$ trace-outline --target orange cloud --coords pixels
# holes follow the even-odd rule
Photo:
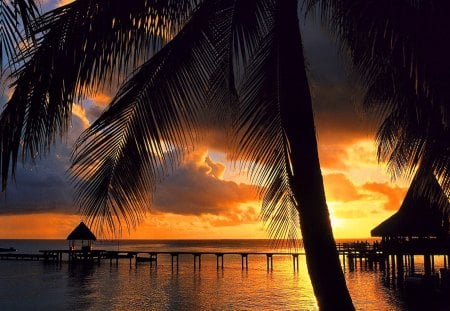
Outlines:
[[[318,149],[319,147],[319,153],[320,163],[322,168],[331,169],[335,169],[344,170],[348,168],[346,161],[348,159],[348,155],[346,149],[346,145],[340,144],[327,144],[319,144]]]
[[[232,214],[241,214],[246,212],[239,209],[242,204],[254,202],[258,200],[255,187],[251,185],[243,183],[237,183],[233,181],[218,179],[224,174],[225,168],[224,164],[212,160],[207,154],[204,148],[193,153],[185,161],[182,166],[171,174],[162,184],[158,186],[155,195],[154,204],[153,208],[161,213],[171,213],[183,215],[205,215],[205,214],[226,216],[229,219],[233,219]]]
[[[362,196],[359,192],[355,185],[351,182],[347,176],[341,173],[335,173],[333,174],[324,175],[324,181],[327,199],[331,201],[340,201],[345,202],[358,200],[362,198]]]
[[[72,112],[73,116],[78,118],[81,121],[82,125],[82,129],[85,129],[89,127],[90,126],[90,122],[88,118],[87,119],[86,111],[81,105],[77,104],[74,104],[72,108]]]
[[[408,188],[404,188],[396,186],[392,186],[387,183],[368,182],[363,185],[363,189],[370,191],[370,192],[382,194],[386,199],[386,201],[383,208],[390,211],[394,211],[398,210],[405,195]]]
[[[225,171],[225,165],[219,162],[214,162],[208,155],[205,159],[205,164],[209,166],[210,168],[209,175],[210,175],[218,179],[222,179]]]
[[[108,105],[111,101],[111,99],[112,99],[110,95],[103,93],[99,93],[94,96],[90,98],[95,104],[100,106],[104,106]]]
[[[57,4],[58,7],[63,6],[75,1],[76,0],[59,0]]]

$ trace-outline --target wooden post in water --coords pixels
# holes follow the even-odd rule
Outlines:
[[[393,253],[391,256],[391,262],[392,268],[391,266],[392,274],[392,279],[395,279],[396,277],[395,259],[395,255]]]
[[[300,255],[296,254],[292,254],[293,258],[293,263],[294,271],[297,271],[298,273],[299,267],[299,261],[298,256]]]
[[[248,254],[243,254],[245,253],[241,254],[241,262],[242,270],[244,270],[244,265],[247,271],[248,269]],[[244,263],[244,257],[245,259],[245,266]]]
[[[269,253],[266,254],[267,260],[267,270],[270,271],[268,270],[273,270],[273,254]]]
[[[216,253],[216,259],[217,265],[217,269],[219,269],[219,258],[221,258],[221,267],[223,270],[224,266],[224,260],[223,253]]]
[[[402,254],[398,254],[396,255],[397,265],[397,276],[399,281],[403,280],[404,270],[403,256]]]
[[[385,258],[386,268],[386,272],[389,277],[390,274],[390,257],[388,253]]]
[[[431,263],[430,256],[429,254],[425,254],[424,257],[424,271],[426,276],[430,276],[431,274]]]
[[[353,254],[352,252],[348,252],[347,255],[347,257],[349,265],[349,271],[354,271],[354,263]]]
[[[151,268],[153,266],[153,262],[155,262],[155,267],[157,267],[157,253],[151,252],[153,253],[148,254],[150,255],[150,264]]]
[[[179,257],[178,255],[180,254],[176,253],[171,253],[171,264],[172,270],[173,272],[174,264],[174,259],[176,256],[176,266],[178,272],[179,264]]]
[[[435,255],[431,255],[431,262],[432,272],[434,275],[435,271],[434,256]]]
[[[342,251],[342,257],[343,269],[345,272],[345,266],[346,268],[345,263],[345,255],[346,251],[345,253],[345,247]]]
[[[199,253],[193,253],[194,259],[194,270],[196,269],[196,265],[197,259],[198,257],[198,267],[200,271],[201,265],[201,254]]]

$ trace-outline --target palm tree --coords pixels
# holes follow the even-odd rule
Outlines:
[[[48,151],[58,135],[66,133],[73,101],[99,89],[119,72],[142,65],[121,88],[108,109],[81,137],[76,150],[73,169],[83,213],[98,225],[114,229],[121,221],[133,227],[146,212],[149,192],[196,141],[196,135],[207,118],[220,114],[239,116],[234,123],[236,157],[251,164],[252,180],[260,186],[263,203],[263,218],[274,219],[269,228],[274,235],[292,236],[295,232],[284,224],[297,224],[299,213],[309,272],[319,305],[323,309],[353,309],[337,257],[326,205],[317,151],[311,105],[298,26],[296,1],[254,0],[201,0],[130,1],[125,8],[119,1],[80,0],[45,15],[40,21],[38,44],[28,48],[27,60],[17,73],[14,92],[1,117],[1,163],[2,185],[5,190],[10,170],[13,174],[21,150],[23,159],[39,156]],[[389,1],[307,0],[308,8],[320,1],[321,12],[351,56],[367,88],[366,105],[378,108],[383,123],[378,134],[380,159],[387,159],[394,174],[410,173],[420,164],[432,169],[448,193],[449,145],[447,91],[449,62],[447,46],[448,30],[445,15],[447,5],[428,1],[393,2]]]
[[[1,1],[0,8],[1,13],[0,16],[0,77],[3,78],[4,66],[3,68],[4,62],[6,63],[13,64],[13,61],[16,56],[17,48],[19,45],[29,39],[32,32],[32,23],[38,15],[38,8],[33,0],[10,0],[8,1]]]
[[[273,219],[269,227],[274,236],[292,236],[296,233],[289,224],[298,224],[299,218],[311,281],[321,309],[353,309],[338,258],[326,203],[318,156],[311,102],[305,70],[297,12],[297,0],[250,0],[158,1],[132,1],[125,7],[118,1],[87,0],[74,2],[44,15],[40,22],[38,45],[30,48],[28,60],[17,73],[14,93],[1,115],[1,169],[3,186],[5,190],[10,169],[13,174],[20,150],[24,159],[39,156],[49,150],[58,135],[67,131],[73,100],[95,91],[114,78],[116,74],[145,60],[121,88],[107,110],[79,139],[74,157],[73,172],[78,191],[78,200],[83,212],[96,225],[114,230],[122,223],[132,227],[140,221],[148,208],[148,199],[155,186],[195,142],[200,127],[219,114],[238,115],[234,123],[237,158],[251,164],[252,180],[260,186],[265,220]]]
[[[445,192],[450,196],[450,95],[448,87],[450,80],[450,47],[447,42],[450,38],[450,24],[447,14],[450,3],[431,0],[391,1],[307,0],[310,8],[319,3],[323,20],[341,43],[341,47],[347,52],[366,89],[364,104],[373,116],[378,116],[381,123],[377,135],[379,159],[387,162],[392,175],[412,177],[419,166],[423,169],[435,174]],[[421,190],[427,190],[426,181]]]

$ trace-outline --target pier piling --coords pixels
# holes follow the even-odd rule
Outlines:
[[[197,257],[198,259],[198,268],[200,271],[201,265],[201,254],[199,253],[193,253],[194,259],[194,270],[196,270],[196,269]]]
[[[176,258],[176,268],[178,272],[179,264],[179,254],[177,253],[171,253],[171,262],[172,272],[174,268],[174,258]]]
[[[267,261],[267,270],[270,271],[268,270],[272,271],[273,269],[273,254],[269,253],[267,255],[266,253]]]
[[[293,260],[293,267],[295,272],[297,272],[299,269],[299,265],[298,254],[292,254]]]
[[[221,260],[221,267],[223,270],[224,266],[224,260],[223,253],[216,253],[216,257],[217,269],[219,269],[219,257]]]
[[[245,253],[241,254],[241,260],[242,270],[244,270],[244,266],[245,267],[247,271],[248,269],[248,254],[243,254]],[[245,266],[244,264],[244,257],[245,259]]]

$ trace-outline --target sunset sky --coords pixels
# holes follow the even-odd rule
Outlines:
[[[376,158],[376,148],[373,138],[376,126],[362,114],[358,102],[361,97],[356,78],[350,79],[337,55],[336,49],[325,33],[311,21],[301,23],[315,113],[321,164],[335,238],[365,238],[370,236],[370,230],[398,209],[408,186],[409,182],[403,180],[392,182],[383,164],[378,164]],[[225,143],[220,132],[210,130],[206,135],[205,144],[197,147],[181,166],[158,187],[151,210],[146,219],[135,231],[123,234],[122,238],[156,239],[229,238],[266,238],[267,234],[259,218],[260,204],[245,174],[233,169],[233,164],[227,161]],[[68,180],[66,171],[69,166],[69,160],[72,144],[77,137],[101,112],[109,102],[113,92],[104,92],[73,107],[73,122],[68,138],[55,146],[50,154],[36,162],[18,166],[15,184],[10,184],[6,197],[0,200],[0,238],[65,238],[81,219],[72,200],[72,188]],[[49,1],[44,8],[57,4]]]

